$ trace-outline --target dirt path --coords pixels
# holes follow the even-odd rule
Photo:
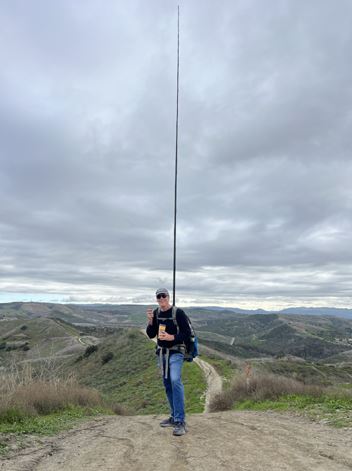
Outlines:
[[[194,361],[197,363],[202,370],[205,376],[207,383],[207,387],[205,399],[205,412],[209,412],[209,405],[214,396],[221,392],[222,388],[222,379],[216,371],[214,367],[207,362],[197,357]]]
[[[98,470],[151,471],[192,471],[216,471],[223,469],[242,471],[346,471],[352,469],[352,429],[338,430],[291,415],[266,412],[223,412],[210,414],[197,414],[190,416],[188,421],[189,431],[184,437],[173,437],[171,429],[162,429],[159,425],[160,417],[152,416],[114,417],[96,419],[58,437],[43,439],[39,447],[19,452],[11,459],[0,461],[0,469],[8,471],[94,471]]]

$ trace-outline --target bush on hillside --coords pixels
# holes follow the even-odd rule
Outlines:
[[[110,409],[115,413],[113,414],[125,416],[131,415],[134,415],[133,411],[132,411],[125,406],[122,405],[117,403],[112,403],[114,404],[109,404]]]
[[[88,358],[89,356],[98,350],[98,345],[90,345],[88,346],[87,346],[85,351],[83,355],[84,358]]]
[[[112,360],[114,356],[113,352],[108,352],[102,356],[102,365],[106,364],[107,363]]]
[[[138,337],[139,333],[133,330],[132,330],[128,332],[128,338],[131,340],[136,339]]]

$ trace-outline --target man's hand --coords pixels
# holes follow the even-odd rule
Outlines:
[[[159,335],[159,339],[161,340],[172,341],[175,339],[175,336],[167,333],[165,332],[161,332]]]
[[[152,308],[148,308],[147,311],[147,316],[148,324],[151,325],[152,325],[153,321],[153,310]]]

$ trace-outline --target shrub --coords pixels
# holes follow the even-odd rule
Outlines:
[[[115,355],[111,352],[108,352],[102,356],[102,363],[103,365],[110,361],[111,361],[114,356]]]
[[[280,396],[287,395],[306,395],[318,397],[322,395],[323,391],[322,387],[311,385],[307,385],[299,381],[281,376],[270,374],[265,375],[261,374],[256,374],[249,378],[242,376],[235,379],[229,389],[216,396],[211,402],[209,407],[212,412],[231,409],[236,402],[247,400],[251,400],[257,402],[267,400],[277,400]]]
[[[234,401],[233,394],[231,390],[230,389],[226,389],[226,390],[216,395],[211,401],[209,405],[209,408],[210,412],[229,410],[232,408]]]
[[[132,330],[130,332],[129,330],[127,337],[129,338],[127,339],[133,340],[131,339],[136,339],[138,336],[139,335],[138,332]]]
[[[109,406],[112,411],[117,415],[127,416],[128,415],[132,415],[132,412],[126,407],[122,405],[117,403],[114,403]]]
[[[88,346],[87,346],[85,351],[83,355],[84,358],[88,358],[89,356],[98,350],[98,345],[90,345]]]

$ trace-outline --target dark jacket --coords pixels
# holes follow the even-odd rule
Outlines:
[[[160,311],[159,315],[157,315],[158,309],[154,309],[153,314],[153,323],[147,325],[146,332],[149,338],[154,338],[158,333],[159,327],[159,323],[165,324],[166,328],[165,330],[167,334],[175,335],[175,339],[172,341],[160,340],[158,339],[157,343],[159,347],[164,347],[168,348],[188,342],[191,336],[191,331],[185,312],[181,309],[177,307],[176,316],[176,320],[179,328],[179,332],[177,335],[177,327],[173,321],[172,316],[172,307],[166,311]],[[167,319],[164,321],[159,321],[159,317]],[[172,353],[172,350],[169,352]]]

